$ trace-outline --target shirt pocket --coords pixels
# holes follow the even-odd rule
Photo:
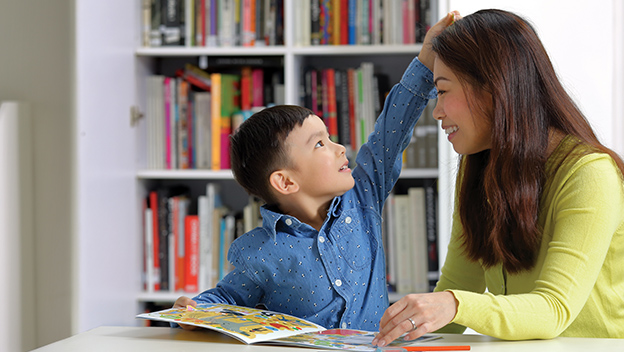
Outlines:
[[[377,242],[372,233],[373,229],[363,224],[359,216],[354,212],[346,212],[341,215],[334,228],[334,239],[339,252],[343,259],[351,268],[356,270],[369,269],[373,260],[376,256],[377,248]],[[365,233],[367,229],[370,233]]]

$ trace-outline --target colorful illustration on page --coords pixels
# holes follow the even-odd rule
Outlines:
[[[330,329],[318,332],[312,332],[281,338],[275,341],[271,341],[272,343],[331,349],[336,349],[356,351],[377,351],[376,347],[372,346],[372,341],[376,334],[375,332],[347,329]],[[439,338],[439,336],[425,336],[418,339],[410,341],[402,341],[398,339],[391,343],[388,347],[394,347],[410,345],[416,342],[423,342]]]
[[[263,341],[306,332],[324,330],[321,326],[289,315],[250,308],[219,304],[205,304],[194,307],[171,309],[150,314],[153,318],[155,314],[161,319],[181,324],[188,324],[221,331],[249,343]]]

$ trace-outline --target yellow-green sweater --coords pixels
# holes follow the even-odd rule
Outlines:
[[[446,259],[436,291],[451,290],[459,303],[454,321],[438,332],[463,332],[466,326],[482,334],[509,340],[530,339],[545,339],[559,336],[624,338],[624,182],[611,157],[602,153],[582,153],[588,148],[578,144],[574,138],[567,135],[548,159],[546,167],[548,178],[543,191],[538,221],[544,232],[536,265],[532,270],[513,275],[507,274],[500,265],[485,270],[479,263],[468,261],[461,246],[461,225],[455,208],[451,238]],[[562,158],[570,152],[574,153],[560,164]]]

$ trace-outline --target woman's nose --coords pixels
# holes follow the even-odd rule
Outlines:
[[[432,113],[433,118],[437,120],[441,120],[443,118],[444,114],[443,110],[439,101],[440,100],[438,100]]]

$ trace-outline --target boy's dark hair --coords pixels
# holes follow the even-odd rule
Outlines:
[[[290,161],[284,143],[288,135],[297,125],[301,126],[306,118],[315,114],[310,110],[296,105],[279,105],[261,110],[242,123],[237,132],[231,136],[231,167],[235,179],[247,192],[260,198],[269,205],[273,205],[277,202],[269,182],[269,177],[275,171],[290,166]]]

